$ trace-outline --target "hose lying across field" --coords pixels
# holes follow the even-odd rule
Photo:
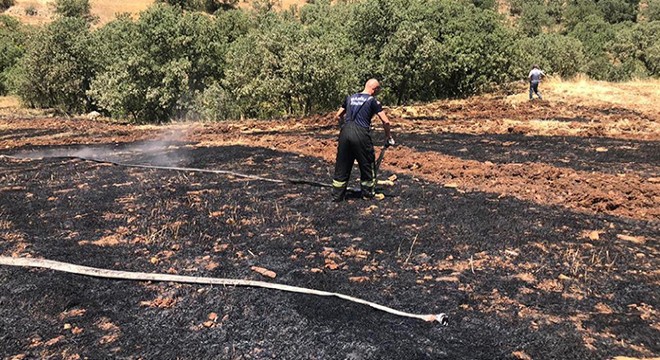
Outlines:
[[[175,167],[152,165],[137,164],[125,163],[108,160],[76,156],[70,155],[72,156],[47,156],[47,158],[75,159],[124,167],[163,170],[204,173],[221,174],[254,180],[282,184],[290,183],[291,184],[305,184],[314,186],[331,188],[332,184],[323,183],[309,180],[299,179],[272,179],[254,175],[244,174],[226,170],[203,169],[197,168],[179,167]],[[40,158],[33,158],[28,156],[24,157],[20,157],[7,155],[0,155],[0,157],[11,159],[22,160],[28,159],[33,160],[42,159]],[[349,187],[348,191],[358,192],[361,190],[357,188]]]
[[[286,285],[250,280],[233,279],[202,277],[122,271],[103,269],[44,259],[24,258],[17,258],[0,256],[0,265],[42,268],[75,274],[102,278],[126,280],[147,281],[157,281],[214,285],[257,287],[313,295],[339,298],[371,307],[394,315],[418,319],[430,322],[436,321],[443,325],[448,323],[447,316],[443,313],[422,315],[409,313],[397,310],[361,299],[342,294]]]

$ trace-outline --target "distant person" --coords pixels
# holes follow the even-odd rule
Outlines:
[[[391,136],[389,119],[383,110],[381,104],[374,96],[380,92],[381,88],[379,82],[375,79],[370,79],[366,83],[363,91],[347,97],[336,115],[336,119],[340,122],[341,126],[337,152],[335,169],[332,186],[332,200],[337,203],[343,200],[346,193],[347,185],[354,162],[357,158],[360,171],[361,183],[361,193],[363,198],[372,198],[375,194],[375,155],[370,131],[371,120],[375,114],[382,121],[388,145],[394,145],[394,141]],[[344,115],[344,120],[340,121]]]
[[[533,96],[534,92],[537,95],[538,99],[542,100],[542,97],[538,89],[538,86],[542,79],[545,75],[543,71],[539,69],[538,65],[534,64],[528,76],[529,82],[530,82],[529,99],[533,101]]]

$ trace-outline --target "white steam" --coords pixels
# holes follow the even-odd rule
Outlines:
[[[83,147],[74,146],[67,148],[28,150],[13,155],[17,157],[36,159],[54,157],[76,157],[95,160],[146,165],[165,166],[169,167],[186,165],[189,159],[186,140],[189,128],[175,128],[161,133],[152,140],[145,140],[128,144],[122,143],[95,145],[91,145]]]

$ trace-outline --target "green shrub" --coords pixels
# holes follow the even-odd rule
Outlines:
[[[0,0],[0,10],[4,10],[9,8],[14,5],[15,1],[13,0]]]
[[[525,6],[534,5],[545,5],[544,1],[542,0],[510,0],[509,3],[509,13],[512,15],[521,15]]]
[[[564,12],[565,26],[570,31],[576,26],[587,20],[590,17],[604,18],[601,10],[593,0],[569,0],[566,10]]]
[[[88,0],[55,0],[53,4],[54,12],[58,15],[62,17],[76,17],[84,19],[87,21],[92,22],[97,19],[91,13],[91,6]]]
[[[552,18],[547,13],[545,5],[530,3],[523,4],[521,15],[518,21],[518,25],[522,33],[531,37],[539,35],[544,27],[549,26],[552,22]]]
[[[647,2],[647,6],[644,13],[645,16],[648,21],[660,21],[660,0],[648,0]]]
[[[183,9],[188,10],[203,11],[209,13],[214,13],[219,10],[227,10],[234,9],[238,3],[238,0],[157,0],[157,3],[164,3],[173,6],[177,6]]]
[[[485,9],[492,10],[496,9],[497,4],[497,0],[472,0],[472,3],[477,7],[481,9]]]
[[[34,5],[28,5],[25,9],[25,14],[28,16],[35,16],[39,13]]]
[[[12,67],[16,64],[23,54],[26,34],[19,21],[12,17],[5,15],[0,15],[0,95],[6,95],[8,92],[8,77]]]
[[[579,39],[583,44],[587,54],[595,54],[599,55],[604,52],[607,44],[614,39],[615,32],[613,27],[605,21],[602,17],[596,15],[592,15],[585,18],[579,24],[575,25],[569,36]]]
[[[137,121],[160,122],[167,121],[175,113],[177,104],[187,91],[190,71],[192,66],[191,60],[183,57],[184,48],[190,39],[180,34],[182,14],[181,10],[165,5],[156,5],[141,13],[134,27],[125,21],[116,24],[117,29],[127,29],[133,38],[127,38],[115,31],[105,33],[106,36],[117,36],[119,41],[125,45],[119,56],[99,71],[98,75],[92,83],[89,93],[101,109],[117,117],[130,116]],[[97,42],[105,41],[102,37]]]
[[[612,24],[627,21],[635,21],[637,16],[637,4],[628,2],[625,0],[599,0],[597,4],[603,15],[606,21]]]
[[[123,16],[97,31],[94,38],[99,50],[94,59],[98,74],[92,83],[89,93],[99,108],[116,117],[130,116],[137,121],[158,122],[168,121],[173,115],[180,115],[191,109],[198,94],[203,92],[207,85],[224,77],[225,57],[230,42],[247,30],[246,19],[235,12],[220,13],[217,19],[195,12],[184,12],[179,8],[161,4],[152,7],[141,14],[138,21],[134,22],[127,16]]]
[[[558,24],[562,22],[564,17],[565,5],[567,3],[563,0],[547,0],[546,9],[547,7],[547,14]]]
[[[625,54],[625,58],[633,58],[642,62],[650,76],[660,76],[660,62],[658,62],[658,51],[660,48],[660,37],[657,36],[660,32],[660,21],[654,21],[652,22],[646,22],[637,24],[628,31],[621,29],[617,32],[617,37],[610,46],[616,53],[619,58],[623,58],[622,53]]]
[[[66,18],[56,20],[39,30],[27,45],[25,55],[21,58],[12,74],[12,81],[15,92],[29,105],[42,108],[54,108],[67,113],[78,113],[86,111],[91,106],[85,93],[89,86],[93,73],[89,42],[90,36],[88,24],[81,18]]]
[[[393,93],[397,104],[405,102],[412,98],[419,98],[420,96],[415,94],[419,89],[423,89],[426,84],[434,80],[438,65],[434,58],[440,55],[440,45],[420,23],[403,22],[389,40],[382,51],[380,62],[384,81],[388,84],[389,90]]]
[[[612,0],[553,0],[511,1],[512,8],[520,14],[517,29],[512,29],[503,16],[492,10],[488,1],[446,0],[380,0],[344,1],[316,0],[295,11],[274,12],[272,8],[276,1],[261,0],[255,9],[218,11],[213,17],[193,10],[209,11],[212,7],[233,2],[195,0],[153,5],[135,20],[126,14],[92,32],[85,23],[87,11],[62,11],[60,20],[42,28],[27,45],[0,27],[0,72],[27,103],[41,107],[55,107],[71,113],[97,109],[115,117],[129,117],[137,121],[160,122],[187,115],[213,120],[244,117],[278,117],[307,114],[334,109],[348,93],[359,91],[367,79],[377,77],[383,85],[382,101],[392,104],[434,100],[440,97],[469,95],[526,76],[532,63],[539,63],[547,73],[569,77],[583,71],[597,79],[623,80],[639,76],[658,76],[660,22],[652,21],[635,24],[616,14],[624,14],[636,1]],[[82,0],[57,0],[60,5],[90,4]],[[0,76],[0,92],[4,91],[4,78]]]
[[[574,38],[558,34],[542,34],[532,38],[525,38],[520,41],[520,46],[522,53],[520,63],[525,65],[520,72],[521,77],[526,77],[529,67],[533,64],[537,64],[548,74],[555,74],[565,78],[573,76],[582,71],[586,64],[586,60],[581,41]]]
[[[305,28],[297,21],[284,15],[273,15],[269,19],[269,27],[256,29],[231,44],[226,59],[227,65],[222,87],[230,90],[235,100],[236,109],[242,116],[253,117],[279,117],[290,114],[305,115],[312,112],[336,107],[341,98],[345,68],[342,57],[346,55],[342,44],[344,38],[335,36],[319,37],[313,27]]]
[[[196,93],[193,102],[192,111],[200,120],[217,121],[232,119],[238,119],[241,115],[240,109],[236,105],[233,93],[225,89],[218,83],[212,83],[204,90]]]

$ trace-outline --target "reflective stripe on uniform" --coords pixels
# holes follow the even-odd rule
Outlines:
[[[342,188],[346,187],[347,182],[345,181],[342,182],[342,181],[333,180],[332,186],[338,188]]]
[[[368,187],[369,188],[374,187],[375,183],[375,181],[371,180],[373,181],[361,181],[361,185],[364,187]]]

